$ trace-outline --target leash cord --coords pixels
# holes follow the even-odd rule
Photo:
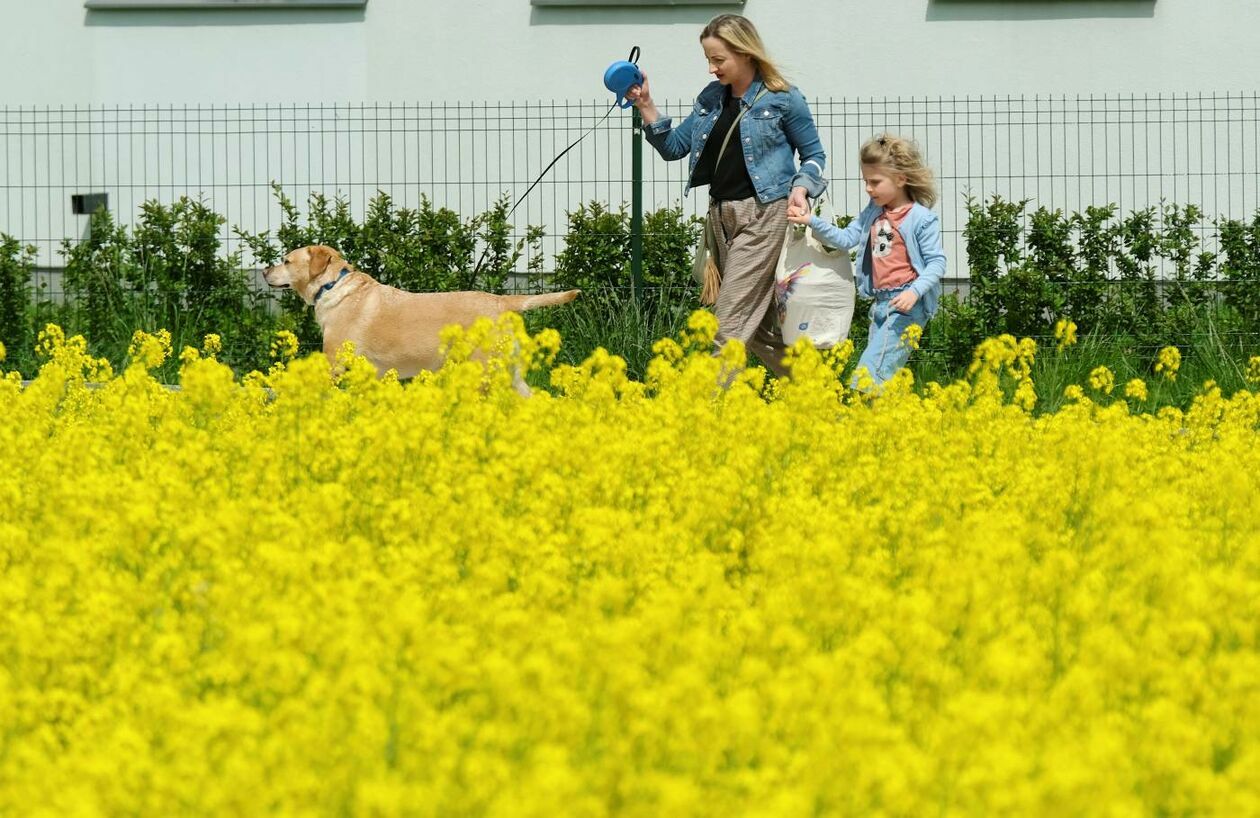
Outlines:
[[[618,104],[615,100],[609,110],[578,138],[553,159],[550,163],[531,184],[513,206],[506,215],[510,216],[534,188],[557,162],[606,120],[613,111],[618,108]]]
[[[618,102],[615,100],[606,113],[551,161],[518,199],[504,217],[510,217],[534,188],[558,162],[562,158],[596,129],[619,107]],[[489,248],[487,244],[474,268],[474,276],[480,273],[482,265]],[[628,61],[637,65],[640,50],[639,46],[634,46],[631,50]]]

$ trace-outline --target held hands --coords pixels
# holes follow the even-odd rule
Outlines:
[[[787,209],[787,217],[789,222],[800,225],[808,225],[812,216],[805,188],[797,185],[792,190],[788,200]]]
[[[904,314],[909,312],[917,302],[919,297],[912,289],[906,289],[890,300],[889,304],[890,308]]]

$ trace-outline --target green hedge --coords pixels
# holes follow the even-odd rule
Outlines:
[[[49,320],[88,338],[92,352],[122,367],[133,331],[169,329],[175,349],[200,345],[205,334],[218,333],[223,341],[221,358],[239,370],[266,367],[271,335],[280,328],[295,331],[304,350],[320,348],[320,334],[311,309],[289,290],[275,292],[254,287],[240,249],[226,253],[221,236],[225,219],[198,201],[184,197],[170,205],[146,202],[133,229],[119,224],[104,208],[92,215],[87,240],[63,243],[61,253],[65,259],[64,299],[53,299],[31,288],[35,249],[0,233],[0,340],[8,350],[8,366],[32,375],[38,364],[32,353],[36,330]],[[288,250],[314,243],[335,246],[351,263],[387,284],[411,291],[483,290],[503,293],[524,258],[525,280],[513,285],[583,288],[590,301],[608,308],[629,283],[629,218],[592,201],[571,213],[565,245],[551,280],[543,281],[542,227],[529,226],[524,237],[513,241],[506,197],[485,212],[467,219],[422,197],[419,209],[399,208],[385,192],[372,199],[361,222],[352,217],[347,199],[311,195],[304,216],[277,184],[273,190],[284,217],[277,230],[254,233],[235,228],[233,232],[261,266],[273,264]],[[653,285],[650,302],[658,302],[661,290],[680,291],[691,274],[691,251],[700,229],[675,206],[646,214],[643,243],[645,279]],[[686,308],[671,301],[658,307],[678,317]]]
[[[169,205],[147,202],[130,230],[104,209],[93,215],[87,240],[64,243],[65,299],[54,300],[30,288],[36,250],[0,233],[0,335],[13,365],[30,375],[37,364],[31,351],[37,328],[51,320],[88,337],[93,351],[122,366],[133,330],[170,329],[176,346],[198,346],[208,332],[222,335],[224,360],[240,370],[266,367],[270,336],[278,329],[294,330],[305,349],[319,348],[319,333],[310,309],[288,290],[279,294],[254,287],[242,256],[247,248],[257,265],[273,264],[286,250],[316,242],[336,246],[352,263],[387,284],[414,291],[478,289],[501,293],[509,284],[584,289],[581,305],[532,317],[568,330],[565,357],[579,358],[600,344],[631,359],[633,372],[646,363],[654,337],[674,331],[698,303],[689,272],[700,223],[676,206],[645,214],[643,246],[645,293],[630,301],[630,227],[627,212],[592,200],[571,211],[553,275],[543,282],[543,227],[529,226],[524,237],[513,241],[506,197],[470,219],[422,198],[419,209],[400,208],[383,192],[372,199],[361,222],[353,217],[347,200],[312,194],[304,213],[275,186],[283,220],[274,233],[234,230],[241,248],[227,254],[221,238],[224,219],[199,201],[183,198]],[[1166,204],[1121,215],[1113,204],[1070,214],[995,197],[985,201],[968,199],[964,237],[971,280],[967,300],[947,294],[923,341],[920,364],[946,374],[966,365],[977,342],[998,333],[1047,338],[1057,317],[1072,317],[1083,335],[1111,338],[1123,348],[1148,349],[1170,343],[1188,346],[1206,334],[1228,340],[1230,354],[1247,355],[1260,332],[1260,211],[1249,222],[1219,218],[1208,224],[1197,206]],[[1204,251],[1200,236],[1206,230],[1218,240],[1216,252]],[[854,341],[864,342],[862,313],[855,318]],[[527,281],[511,278],[523,267]]]
[[[943,356],[950,368],[966,365],[976,344],[985,337],[1008,332],[1016,336],[1047,337],[1058,317],[1071,317],[1083,335],[1107,336],[1123,346],[1144,350],[1168,344],[1188,344],[1204,332],[1234,339],[1239,353],[1253,349],[1260,325],[1260,210],[1248,222],[1219,218],[1212,222],[1220,250],[1206,251],[1199,236],[1208,226],[1199,207],[1166,203],[1120,215],[1115,204],[1089,207],[1081,214],[1039,207],[1029,214],[1027,201],[1010,202],[996,196],[985,202],[969,198],[966,203],[968,219],[963,232],[971,278],[968,299],[947,296],[925,339],[925,349]]]

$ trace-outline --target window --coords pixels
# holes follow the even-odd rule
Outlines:
[[[623,7],[636,6],[691,6],[706,5],[711,6],[718,5],[723,6],[744,5],[745,0],[530,0],[532,6],[619,6]]]
[[[223,8],[232,9],[267,8],[363,8],[368,0],[85,0],[84,6],[89,10],[140,9],[204,9]]]

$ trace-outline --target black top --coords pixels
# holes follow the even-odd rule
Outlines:
[[[692,186],[710,184],[710,199],[723,201],[745,199],[755,195],[755,190],[747,168],[739,132],[733,133],[721,158],[721,165],[715,168],[722,143],[739,113],[741,102],[733,97],[728,86],[722,105],[722,111],[703,147],[692,177]]]

